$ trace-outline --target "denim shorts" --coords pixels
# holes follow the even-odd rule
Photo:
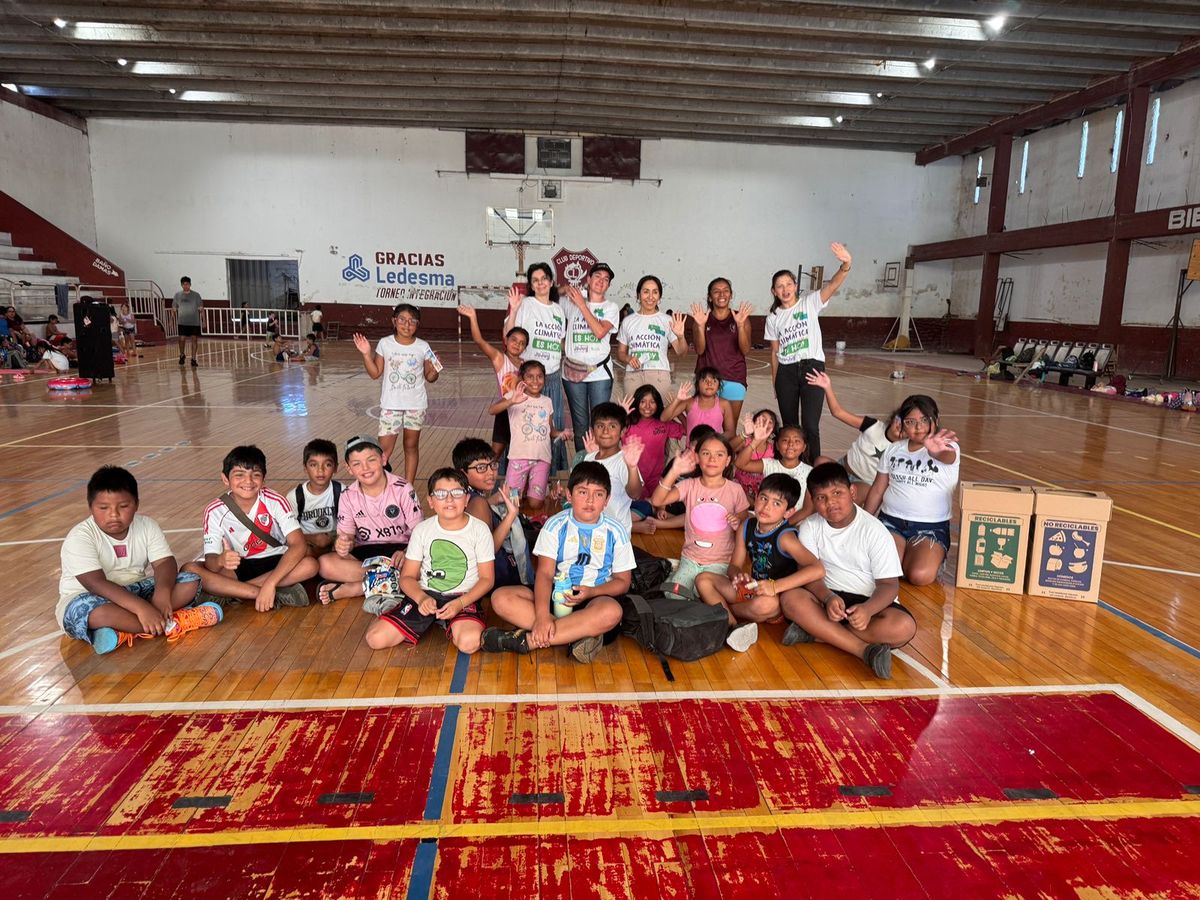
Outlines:
[[[919,539],[931,540],[940,545],[947,554],[950,548],[950,520],[939,522],[917,522],[894,517],[880,511],[877,517],[891,533],[899,535],[907,542],[911,543]]]
[[[85,592],[78,595],[69,602],[64,612],[62,625],[66,634],[72,638],[92,643],[94,632],[87,624],[91,611],[111,601],[95,594]],[[125,586],[126,590],[144,600],[151,601],[154,592],[155,580],[152,576],[138,582]],[[200,576],[192,573],[179,573],[176,578],[176,584],[195,583],[199,589]]]

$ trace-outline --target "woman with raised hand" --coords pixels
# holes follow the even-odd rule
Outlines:
[[[807,382],[806,375],[813,371],[824,371],[824,352],[818,316],[846,279],[851,267],[851,255],[844,245],[834,242],[830,248],[842,265],[822,288],[800,295],[795,274],[789,270],[779,270],[772,278],[773,304],[766,320],[765,337],[771,347],[771,369],[778,405],[784,426],[800,425],[813,459],[821,454],[819,424],[825,397],[823,389]]]
[[[693,338],[697,354],[696,373],[707,367],[717,369],[721,379],[720,398],[731,403],[735,423],[739,418],[746,394],[747,370],[745,354],[751,350],[751,304],[742,302],[735,311],[732,306],[733,293],[730,280],[719,276],[709,283],[707,293],[707,309],[693,303],[690,313],[695,325]]]
[[[620,325],[617,339],[616,358],[627,367],[624,382],[626,392],[632,392],[644,384],[653,385],[664,397],[671,392],[672,376],[668,347],[681,356],[688,350],[684,336],[685,316],[681,314],[666,315],[658,310],[663,293],[662,282],[655,275],[645,275],[639,281],[637,287],[639,311],[626,317]]]
[[[502,332],[506,336],[515,327],[523,328],[528,336],[528,342],[522,356],[525,361],[535,360],[543,364],[545,375],[543,394],[552,402],[552,422],[554,431],[563,431],[564,425],[565,401],[561,378],[561,365],[566,327],[566,318],[554,280],[553,271],[546,262],[530,264],[526,272],[527,290],[524,296],[515,288],[510,288],[508,295],[509,310]],[[566,456],[561,443],[555,443],[550,472],[557,472],[566,466]]]

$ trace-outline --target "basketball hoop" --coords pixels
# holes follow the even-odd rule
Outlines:
[[[553,211],[549,209],[526,209],[485,207],[485,243],[490,247],[496,244],[508,244],[515,248],[517,260],[517,276],[525,275],[525,248],[532,246],[554,246]]]

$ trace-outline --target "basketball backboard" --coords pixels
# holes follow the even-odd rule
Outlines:
[[[496,244],[524,244],[530,246],[554,246],[553,211],[549,209],[535,209],[499,208],[487,207],[485,213],[485,240],[488,246]]]

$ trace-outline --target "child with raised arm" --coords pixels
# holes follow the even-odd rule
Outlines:
[[[622,609],[616,598],[628,592],[635,562],[628,530],[605,512],[611,486],[609,474],[602,464],[585,461],[576,466],[569,477],[568,488],[571,506],[546,520],[535,545],[536,575],[533,589],[522,586],[497,589],[491,598],[494,611],[517,629],[487,628],[482,635],[482,648],[489,652],[505,651],[526,654],[537,648],[566,645],[575,661],[589,663],[603,648],[603,637],[622,620]]]
[[[772,410],[764,408],[744,417],[740,424],[740,436],[732,442],[736,453],[740,453],[741,449],[752,440],[755,426],[759,420],[765,421],[770,427],[769,435],[763,443],[752,449],[750,460],[775,459],[774,444],[780,424],[777,414]],[[748,498],[752,499],[764,477],[762,473],[750,473],[738,467],[734,477],[747,493]]]
[[[178,572],[176,560],[158,523],[140,513],[137,480],[124,468],[105,466],[93,473],[86,488],[90,517],[71,529],[61,547],[61,573],[55,619],[67,636],[90,643],[97,654],[106,654],[123,645],[132,646],[135,637],[166,636],[171,642],[187,632],[216,624],[223,618],[219,605],[209,602],[194,605],[201,581],[196,574]]]
[[[685,431],[690,434],[695,427],[702,424],[708,425],[728,438],[732,438],[736,422],[730,401],[720,398],[718,394],[721,386],[721,380],[715,368],[705,367],[697,372],[692,383],[685,382],[681,384],[674,399],[663,415],[664,420],[674,420],[686,410]]]
[[[538,360],[528,360],[522,364],[518,372],[520,379],[511,391],[489,407],[489,413],[494,415],[504,413],[508,414],[510,431],[509,462],[506,480],[507,487],[526,497],[531,509],[539,510],[543,507],[548,490],[553,446],[554,440],[571,436],[570,430],[557,431],[553,426],[553,403],[543,392],[546,381],[545,367]]]
[[[828,374],[823,371],[812,371],[806,376],[809,384],[823,389],[831,413],[840,421],[858,430],[859,434],[844,455],[838,462],[846,468],[860,492],[858,500],[863,501],[878,472],[878,463],[885,450],[902,436],[900,417],[893,412],[883,422],[868,415],[857,415],[842,407],[835,394]],[[823,457],[820,461],[831,461]]]
[[[632,508],[635,512],[648,519],[655,516],[655,511],[649,500],[662,476],[667,460],[667,448],[669,440],[681,440],[686,434],[680,422],[661,420],[665,409],[661,395],[653,385],[642,385],[631,395],[627,395],[623,403],[627,416],[627,424],[622,441],[629,442],[635,439],[641,442],[643,448],[638,463],[642,487],[642,499],[634,501]],[[650,527],[658,525],[656,520]]]
[[[814,556],[801,545],[794,527],[787,522],[787,516],[800,497],[794,479],[779,474],[765,477],[754,504],[754,514],[745,520],[737,531],[736,543],[726,575],[706,572],[696,576],[695,587],[700,599],[710,605],[724,607],[731,628],[726,645],[743,652],[758,639],[758,622],[768,622],[781,616],[781,601],[793,595],[792,590],[822,577],[824,570]]]
[[[870,489],[864,508],[877,516],[893,537],[902,562],[905,577],[913,586],[933,583],[950,547],[950,520],[960,463],[957,439],[953,431],[940,428],[936,401],[925,395],[912,395],[903,402],[898,410],[904,438],[891,444],[879,460],[878,473]]]
[[[775,433],[774,446],[774,457],[755,458],[756,452],[770,441],[771,423],[764,417],[758,417],[753,424],[753,430],[736,456],[737,468],[749,473],[766,475],[781,474],[789,476],[796,481],[801,499],[789,519],[794,525],[812,513],[811,501],[806,495],[806,478],[813,468],[802,460],[806,447],[804,433],[799,426],[784,426]]]
[[[696,450],[687,449],[677,457],[651,497],[653,505],[659,507],[679,501],[684,502],[684,542],[679,563],[664,587],[667,595],[695,598],[694,581],[701,572],[725,574],[734,549],[735,529],[739,527],[749,507],[744,491],[732,478],[733,466],[731,449],[728,441],[722,434],[712,434],[698,442]],[[681,476],[697,468],[700,475],[680,481]]]
[[[625,410],[614,402],[596,404],[591,413],[591,428],[585,436],[584,445],[585,452],[584,460],[599,463],[609,472],[611,483],[608,503],[605,512],[619,522],[629,531],[642,530],[653,534],[655,525],[639,512],[636,523],[631,507],[632,502],[642,497],[643,493],[639,463],[644,447],[636,437],[621,445],[626,422]]]
[[[891,678],[892,650],[910,642],[917,631],[914,617],[897,601],[901,566],[895,543],[881,522],[856,506],[856,489],[845,469],[837,463],[822,463],[808,476],[808,487],[817,513],[802,522],[796,531],[802,544],[821,561],[825,571],[824,576],[783,599],[783,613],[791,622],[782,639],[785,646],[821,640],[861,660],[880,678]]]
[[[467,513],[468,489],[466,477],[456,469],[440,468],[428,480],[428,503],[435,516],[421,522],[413,529],[399,577],[399,585],[403,595],[399,604],[381,615],[367,630],[365,641],[375,651],[407,642],[414,644],[435,622],[448,632],[451,642],[462,652],[470,654],[479,649],[484,624],[479,602],[491,592],[494,582],[494,553],[492,535],[485,524]]]
[[[203,531],[203,559],[186,564],[184,571],[199,574],[204,592],[220,597],[254,601],[257,612],[266,612],[281,606],[308,606],[307,593],[301,583],[318,572],[317,561],[307,555],[307,546],[295,514],[285,497],[265,487],[266,457],[256,445],[234,447],[223,460],[221,479],[228,491],[205,508]]]
[[[362,356],[365,369],[372,379],[382,379],[379,419],[379,438],[385,465],[389,462],[395,449],[398,435],[402,433],[405,459],[405,480],[413,484],[418,470],[420,433],[424,423],[428,402],[425,385],[437,380],[441,365],[428,343],[416,337],[421,317],[420,309],[410,304],[400,303],[393,310],[394,334],[381,339],[373,351],[366,336],[355,332],[353,339],[356,348]]]
[[[483,337],[478,321],[476,310],[468,305],[459,305],[458,312],[468,321],[472,339],[489,360],[495,372],[499,397],[503,398],[514,389],[519,379],[519,370],[523,361],[522,357],[528,345],[529,334],[523,327],[513,327],[507,330],[504,336],[503,351],[493,346]],[[510,442],[510,422],[506,412],[494,414],[494,420],[491,439],[493,452],[498,457],[502,455]]]
[[[495,586],[500,587],[523,583],[514,545],[513,527],[517,522],[519,511],[518,501],[505,488],[499,477],[499,461],[487,442],[477,438],[466,438],[455,444],[452,453],[454,467],[466,475],[469,496],[467,512],[488,526],[492,534],[495,553]],[[518,525],[521,554],[527,551],[523,533]]]

